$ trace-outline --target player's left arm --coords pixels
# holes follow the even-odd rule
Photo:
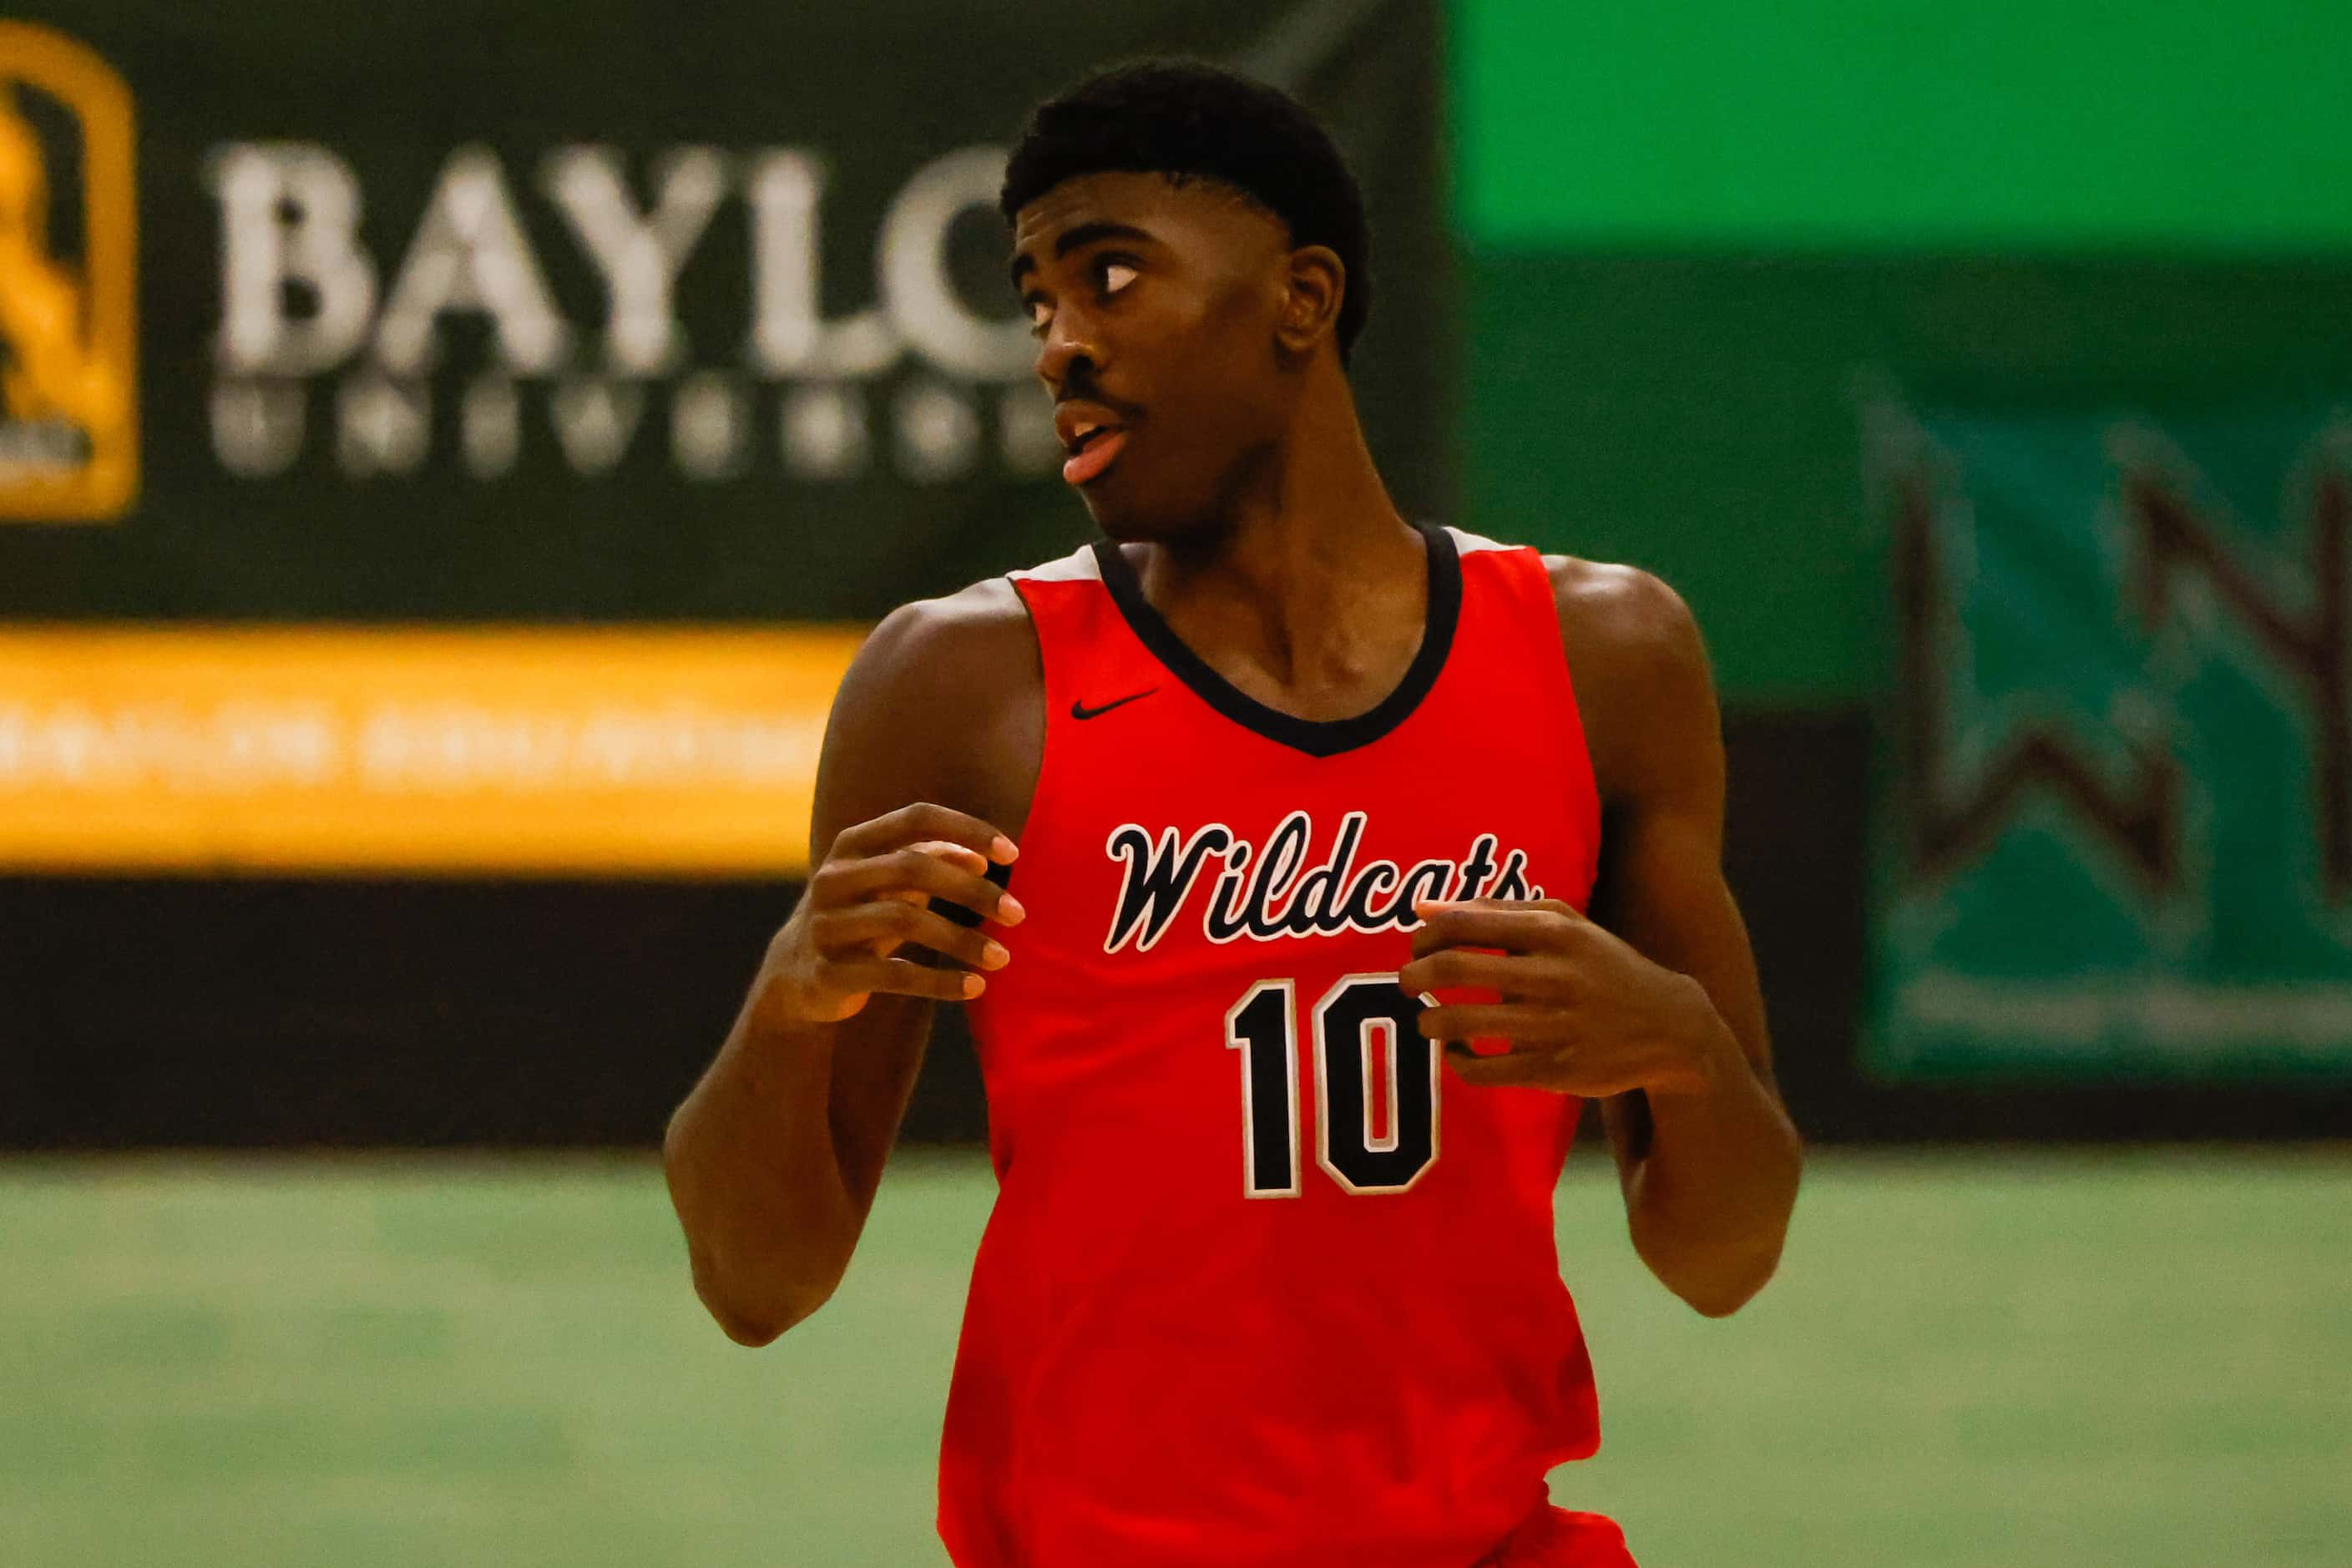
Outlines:
[[[1692,614],[1673,589],[1645,574],[1629,573],[1622,585],[1585,586],[1582,597],[1612,596],[1620,602],[1569,636],[1612,677],[1612,689],[1596,693],[1597,721],[1609,730],[1594,755],[1604,806],[1601,869],[1588,910],[1598,923],[1666,973],[1697,984],[1694,1047],[1704,1061],[1703,1088],[1655,1083],[1599,1101],[1620,1174],[1634,1247],[1659,1279],[1697,1310],[1714,1315],[1737,1310],[1765,1285],[1778,1263],[1795,1200],[1802,1158],[1799,1140],[1778,1093],[1758,972],[1744,921],[1721,870],[1727,773],[1718,705],[1704,643]]]
[[[1658,1279],[1697,1310],[1715,1317],[1735,1310],[1762,1288],[1777,1266],[1797,1190],[1802,1152],[1773,1080],[1759,985],[1744,924],[1721,871],[1725,767],[1717,706],[1702,640],[1685,605],[1658,579],[1633,570],[1567,560],[1554,566],[1565,637],[1603,812],[1601,868],[1586,915],[1559,900],[1516,905],[1482,900],[1431,908],[1414,941],[1415,961],[1399,979],[1408,988],[1484,985],[1501,994],[1497,1005],[1430,1007],[1422,1016],[1423,1031],[1445,1041],[1498,1036],[1513,1042],[1510,1054],[1480,1058],[1449,1047],[1452,1068],[1470,1083],[1523,1084],[1598,1100],[1612,1143],[1635,1248]]]

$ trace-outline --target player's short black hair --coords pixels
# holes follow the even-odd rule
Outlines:
[[[1336,333],[1343,363],[1369,315],[1371,297],[1369,233],[1360,188],[1326,130],[1304,106],[1278,89],[1202,61],[1156,58],[1106,68],[1034,109],[1011,155],[1000,195],[1000,210],[1008,225],[1021,208],[1069,178],[1101,172],[1156,172],[1177,182],[1205,178],[1227,185],[1286,224],[1294,246],[1322,245],[1336,252],[1347,272]]]

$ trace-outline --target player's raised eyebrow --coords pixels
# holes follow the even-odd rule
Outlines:
[[[1156,237],[1145,230],[1129,225],[1105,220],[1078,225],[1062,233],[1054,243],[1054,255],[1057,259],[1082,247],[1113,238],[1156,244]],[[1017,289],[1023,278],[1036,268],[1034,258],[1025,252],[1015,257],[1009,267],[1012,284]]]

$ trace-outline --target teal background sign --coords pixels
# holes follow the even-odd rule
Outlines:
[[[2306,403],[2160,409],[1961,406],[1873,413],[1867,468],[1888,541],[1895,604],[1887,781],[1877,840],[1871,1059],[1895,1075],[2048,1070],[2073,1076],[2257,1076],[2352,1069],[2352,722],[2347,722],[2347,534],[2352,534],[2352,413]]]

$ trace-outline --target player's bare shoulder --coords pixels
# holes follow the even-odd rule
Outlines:
[[[1680,595],[1658,576],[1637,567],[1546,554],[1568,662],[1598,781],[1606,799],[1652,778],[1695,745],[1719,746],[1718,715],[1706,649],[1695,616]]]
[[[1571,666],[1624,675],[1648,667],[1706,666],[1705,650],[1695,617],[1681,595],[1662,579],[1641,568],[1563,555],[1545,555]]]
[[[1010,580],[1000,576],[979,581],[948,595],[908,602],[881,620],[858,656],[858,661],[904,685],[950,691],[975,688],[983,691],[1000,689],[1013,665],[1042,679],[1036,641],[1026,612]]]
[[[1017,833],[1034,787],[1045,731],[1043,664],[1033,625],[1011,581],[995,576],[940,597],[908,602],[887,616],[859,649],[836,697],[826,742],[829,756],[845,751],[889,753],[901,764],[891,769],[924,798],[940,798]]]

